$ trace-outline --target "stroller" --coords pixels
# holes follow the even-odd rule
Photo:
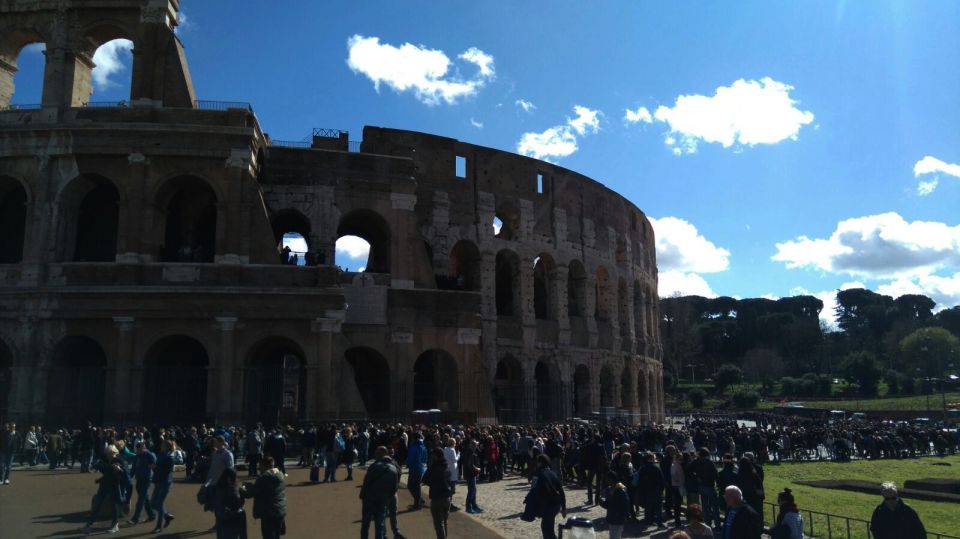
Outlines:
[[[593,522],[589,519],[578,517],[570,517],[566,522],[558,525],[558,539],[565,538],[564,531],[568,531],[567,539],[596,539],[597,536],[593,527]]]

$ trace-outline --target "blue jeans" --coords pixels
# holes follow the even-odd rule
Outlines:
[[[141,513],[145,508],[149,518],[154,518],[154,513],[149,494],[150,481],[142,481],[138,480],[136,483],[135,488],[137,495],[137,501],[134,513],[131,520],[135,521],[139,521]]]
[[[336,454],[332,452],[325,452],[325,472],[324,481],[335,481],[335,475],[338,462],[337,463],[338,459]]]
[[[467,490],[466,501],[466,510],[472,510],[479,509],[476,502],[477,490],[477,476],[468,476],[466,479]]]
[[[10,474],[11,469],[14,456],[12,452],[0,454],[0,481],[5,481],[9,480]]]
[[[172,484],[170,483],[159,483],[155,485],[151,500],[153,508],[156,512],[156,529],[159,529],[163,526],[167,513],[165,506],[165,501],[170,491]]]
[[[364,501],[362,505],[361,539],[367,539],[370,524],[373,520],[375,531],[375,539],[386,539],[386,525],[387,501],[375,502],[370,502]]]
[[[703,512],[704,523],[710,525],[711,521],[714,527],[719,527],[721,523],[720,517],[718,493],[713,487],[700,486],[701,503]]]
[[[95,520],[101,505],[105,500],[112,505],[112,518],[111,527],[119,525],[118,524],[120,513],[120,503],[118,499],[105,490],[100,490],[95,495],[91,503],[91,512],[86,525],[88,527],[92,526]]]

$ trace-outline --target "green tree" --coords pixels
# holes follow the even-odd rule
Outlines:
[[[731,364],[723,364],[717,371],[714,377],[715,385],[718,391],[722,393],[726,387],[740,383],[743,378],[743,373],[739,366]]]
[[[877,387],[882,375],[882,372],[873,353],[866,351],[857,351],[849,354],[843,363],[844,376],[849,381],[859,385],[859,392],[861,396],[876,396],[877,392]]]
[[[947,365],[956,362],[960,348],[960,340],[946,329],[939,327],[926,327],[915,331],[901,340],[900,345],[905,361],[906,371],[908,375],[919,370],[925,377],[942,377]]]
[[[703,389],[697,388],[691,390],[687,393],[687,397],[690,401],[693,407],[694,408],[699,409],[703,408],[706,396],[706,393]]]

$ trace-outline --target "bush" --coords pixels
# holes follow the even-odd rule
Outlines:
[[[859,384],[859,392],[862,397],[872,397],[877,395],[877,387],[882,375],[882,372],[874,355],[867,351],[852,352],[847,356],[842,365],[845,372],[845,376],[848,381]]]
[[[737,391],[732,395],[732,400],[736,408],[756,408],[760,398],[759,394],[754,391]]]
[[[690,401],[693,407],[694,408],[699,409],[703,408],[706,395],[706,393],[703,389],[697,388],[691,390],[687,393],[687,397]]]
[[[724,364],[718,369],[714,378],[716,388],[719,392],[723,392],[724,389],[729,386],[741,383],[743,376],[742,370],[738,366],[731,364]]]

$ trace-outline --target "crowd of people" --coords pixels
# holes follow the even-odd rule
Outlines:
[[[451,503],[457,488],[466,488],[465,513],[483,513],[479,484],[498,482],[510,473],[530,483],[521,518],[540,521],[543,538],[555,537],[558,516],[567,517],[567,489],[585,489],[583,505],[604,507],[610,537],[619,537],[628,520],[663,529],[672,519],[672,527],[692,537],[755,538],[763,531],[765,465],[788,459],[896,458],[957,452],[960,441],[956,433],[919,425],[860,421],[827,423],[758,413],[749,423],[731,418],[691,417],[679,424],[643,426],[596,425],[584,422],[532,427],[494,426],[439,426],[358,423],[249,428],[199,425],[186,427],[113,429],[87,425],[84,429],[47,431],[33,425],[21,431],[9,423],[0,441],[0,481],[9,485],[9,470],[14,459],[26,466],[68,467],[101,474],[86,531],[103,509],[112,516],[110,532],[116,532],[125,503],[131,506],[129,522],[154,521],[156,534],[174,521],[163,505],[172,490],[174,466],[182,464],[186,480],[200,483],[197,499],[213,516],[218,539],[245,537],[244,499],[253,498],[253,517],[260,520],[262,537],[279,537],[285,529],[285,494],[286,460],[311,469],[311,479],[324,484],[353,478],[354,466],[368,466],[360,488],[363,538],[372,524],[377,538],[386,538],[387,522],[394,537],[402,539],[397,520],[397,492],[403,475],[413,501],[410,512],[428,506],[437,538],[448,537],[449,513],[462,509]],[[774,538],[801,539],[804,522],[790,489],[777,494],[778,519],[767,532]],[[893,508],[884,501],[873,518],[882,520],[906,507],[900,500]],[[250,481],[238,485],[237,462],[245,462]],[[884,497],[897,489],[885,484]]]

